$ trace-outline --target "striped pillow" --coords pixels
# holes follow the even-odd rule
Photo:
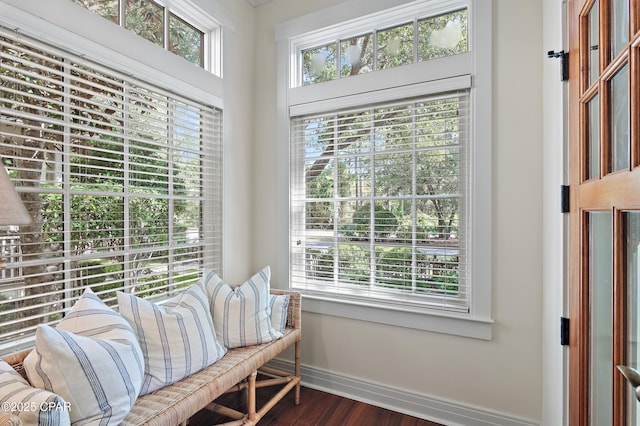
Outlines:
[[[3,410],[17,416],[20,420],[22,425],[27,426],[49,425],[54,426],[65,426],[70,424],[68,405],[60,396],[45,390],[34,388],[6,362],[0,360],[0,404]]]
[[[129,345],[134,354],[136,361],[136,365],[140,375],[144,373],[144,364],[142,351],[136,336],[128,321],[118,313],[101,301],[99,297],[93,293],[91,289],[87,288],[84,293],[62,320],[58,323],[57,328],[83,336],[110,340]]]
[[[286,327],[287,315],[287,311],[289,303],[290,296],[285,294],[279,295],[270,295],[270,302],[271,316],[270,316],[272,327],[284,334]]]
[[[244,283],[236,288],[232,288],[218,277],[213,271],[205,274],[204,281],[209,298],[209,303],[218,337],[227,348],[233,348],[265,343],[281,337],[283,334],[272,327],[270,317],[271,313],[270,306],[270,268],[267,266]]]
[[[33,386],[56,393],[70,404],[70,422],[93,423],[103,425],[118,425],[128,413],[135,402],[140,390],[143,378],[134,352],[130,344],[78,335],[64,330],[40,324],[36,331],[35,349],[24,359],[24,366],[29,380]]]
[[[119,311],[131,324],[139,340],[144,357],[145,367],[145,376],[141,394],[146,394],[186,377],[216,362],[226,353],[226,349],[217,342],[211,315],[208,310],[206,293],[199,283],[190,287],[174,298],[161,305],[155,304],[135,296],[118,292]]]

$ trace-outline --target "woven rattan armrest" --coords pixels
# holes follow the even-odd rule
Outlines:
[[[16,416],[9,413],[6,413],[0,412],[0,425],[3,426],[16,426],[21,425],[21,423],[20,419]]]

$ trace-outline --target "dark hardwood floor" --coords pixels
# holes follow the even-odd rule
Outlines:
[[[299,406],[294,405],[293,390],[269,411],[259,422],[259,426],[378,426],[442,426],[435,423],[402,414],[378,407],[309,388],[301,387],[301,402]],[[191,419],[189,426],[203,426],[228,421],[216,414],[203,410]],[[257,399],[259,408],[268,390],[264,388],[258,392]],[[224,397],[228,406],[233,407],[238,399],[235,395],[231,397]]]

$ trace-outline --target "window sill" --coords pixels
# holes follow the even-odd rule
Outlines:
[[[358,302],[350,300],[339,300],[312,294],[303,293],[302,311],[306,312],[329,315],[395,326],[460,336],[486,340],[492,340],[493,321],[491,318],[475,317],[469,314],[460,314],[431,310],[415,310],[386,306],[382,304]]]

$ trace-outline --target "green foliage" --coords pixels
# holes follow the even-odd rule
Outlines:
[[[176,16],[170,13],[169,26],[169,50],[188,60],[189,62],[203,67],[203,58],[204,38],[203,33]]]
[[[377,69],[386,69],[409,64],[414,62],[414,27],[412,22],[408,24],[399,26],[381,31],[377,32],[378,48]]]
[[[371,219],[371,203],[364,203],[355,211],[352,217],[351,223],[342,227],[343,234],[356,240],[367,239],[371,237],[372,220]],[[374,204],[373,237],[377,240],[389,238],[398,228],[398,220],[393,212],[389,210],[380,203]]]
[[[118,23],[118,0],[73,0],[74,2],[99,15],[115,23]]]
[[[305,85],[332,80],[336,78],[336,43],[331,44],[307,50],[302,52],[303,60],[302,84]]]
[[[418,45],[418,50],[419,60],[424,61],[441,57],[450,56],[468,51],[468,36],[467,13],[466,9],[465,9],[421,20],[418,23],[420,41]]]
[[[393,247],[382,252],[376,265],[377,278],[375,282],[382,285],[387,284],[396,287],[412,287],[412,258],[413,256],[411,248],[401,247]]]
[[[127,0],[125,4],[125,27],[140,36],[159,46],[164,46],[164,17],[163,8],[154,2],[149,0]]]

